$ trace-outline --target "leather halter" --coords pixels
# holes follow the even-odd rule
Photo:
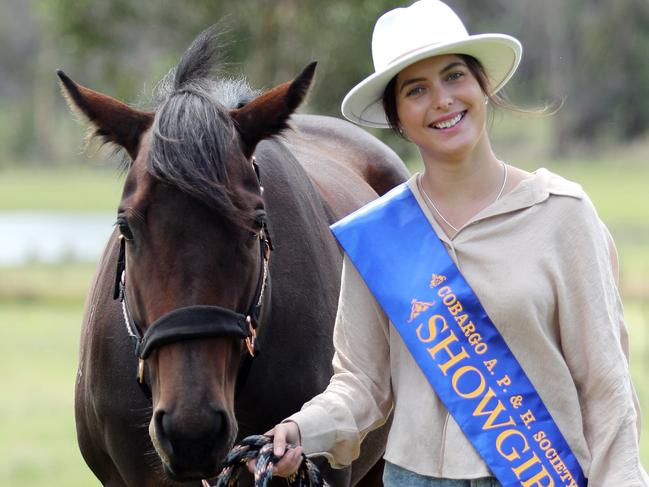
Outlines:
[[[228,336],[244,340],[248,352],[253,359],[260,351],[256,338],[265,292],[269,277],[268,269],[270,253],[273,248],[265,217],[261,221],[261,229],[258,234],[261,266],[254,297],[246,314],[218,306],[197,305],[175,309],[154,321],[143,334],[133,318],[129,307],[126,289],[126,239],[120,236],[120,247],[115,278],[114,299],[120,300],[127,331],[133,342],[135,354],[138,360],[137,382],[144,387],[144,362],[156,348],[172,343],[204,337]],[[259,172],[253,156],[253,166],[259,179]]]

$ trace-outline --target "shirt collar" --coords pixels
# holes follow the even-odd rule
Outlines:
[[[530,207],[545,202],[551,195],[564,196],[582,199],[584,195],[583,190],[579,184],[568,180],[544,168],[540,168],[533,172],[531,177],[523,181],[497,201],[489,205],[475,215],[461,228],[458,234],[462,233],[463,228],[480,220]],[[437,223],[419,190],[416,181],[417,173],[409,179],[407,184],[415,196],[420,206],[437,231],[438,235],[446,235]]]
[[[576,183],[569,181],[558,175],[544,168],[540,168],[532,173],[532,177],[522,181],[519,185],[499,200],[488,206],[485,210],[489,210],[490,215],[506,212],[533,206],[541,203],[547,200],[551,195],[562,196],[567,196],[579,199],[583,197],[584,193],[580,185]],[[478,214],[486,212],[484,210]]]

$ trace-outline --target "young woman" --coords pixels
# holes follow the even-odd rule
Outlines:
[[[419,147],[425,171],[412,177],[397,199],[411,197],[417,209],[401,211],[419,212],[454,267],[443,275],[433,274],[430,301],[412,300],[411,325],[395,323],[384,297],[374,290],[385,286],[384,265],[382,242],[372,257],[351,255],[343,236],[336,234],[346,251],[335,335],[334,375],[328,388],[272,430],[275,454],[282,457],[275,474],[287,477],[298,468],[301,454],[325,455],[334,466],[348,464],[357,456],[362,437],[394,415],[385,455],[384,483],[388,486],[427,486],[484,487],[503,484],[533,486],[563,485],[632,487],[649,485],[639,460],[639,410],[628,369],[628,339],[617,288],[617,258],[613,240],[580,187],[542,168],[532,173],[514,167],[494,155],[485,126],[489,104],[503,104],[496,94],[516,71],[522,51],[518,40],[502,34],[469,35],[458,16],[439,0],[420,0],[409,7],[386,12],[376,23],[372,44],[375,72],[354,88],[343,101],[343,115],[356,123],[376,127],[392,127]],[[427,245],[415,246],[403,236],[403,253],[425,261],[434,250]],[[455,298],[454,287],[437,285],[449,275],[449,280],[464,278],[469,287],[467,297]],[[473,322],[459,311],[469,300],[482,306],[487,316]],[[507,391],[508,385],[529,379],[534,392],[520,396]],[[447,307],[424,322],[417,314],[441,302]],[[408,339],[425,348],[424,358],[414,356]],[[360,213],[374,215],[396,197]],[[493,327],[500,338],[486,340]],[[399,296],[410,310],[410,295]],[[379,285],[369,279],[376,269]],[[433,373],[420,362],[429,359]],[[302,446],[286,450],[287,442]],[[515,364],[503,365],[513,355]],[[464,363],[471,355],[479,361]],[[363,216],[350,219],[352,225]]]

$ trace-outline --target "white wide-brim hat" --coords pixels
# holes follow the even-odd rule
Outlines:
[[[375,26],[372,39],[372,54],[375,72],[355,86],[344,98],[341,109],[344,116],[351,121],[361,125],[383,128],[389,127],[382,103],[383,94],[387,85],[401,70],[425,58],[446,54],[467,54],[480,61],[490,82],[490,94],[494,94],[504,86],[518,67],[522,54],[522,46],[518,40],[506,34],[489,34],[469,35],[462,21],[452,9],[439,0],[420,0],[406,8],[398,8],[388,11],[379,18]]]

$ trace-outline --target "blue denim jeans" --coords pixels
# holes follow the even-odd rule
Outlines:
[[[494,477],[488,477],[470,480],[452,479],[437,478],[420,475],[385,461],[384,473],[383,476],[384,487],[502,487],[500,483]]]

